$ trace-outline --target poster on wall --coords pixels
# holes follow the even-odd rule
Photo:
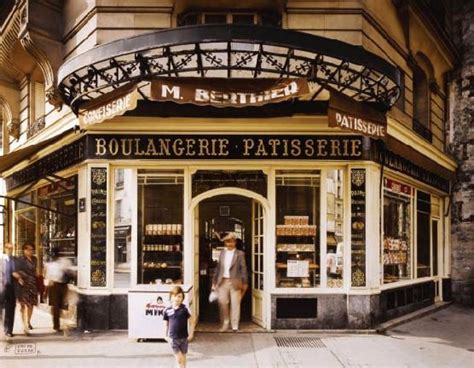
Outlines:
[[[90,283],[92,287],[106,287],[106,241],[107,229],[106,225],[107,215],[107,168],[91,168],[91,228],[91,248]]]
[[[351,172],[351,254],[351,283],[353,287],[364,287],[366,284],[366,227],[366,169],[352,169]]]

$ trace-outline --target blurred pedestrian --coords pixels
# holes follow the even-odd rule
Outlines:
[[[72,265],[71,261],[67,258],[63,257],[58,257],[57,253],[53,253],[53,261],[46,263],[45,267],[46,271],[45,276],[46,293],[48,293],[48,298],[51,309],[53,321],[53,327],[56,332],[60,332],[60,316],[61,310],[65,307],[68,290],[68,284],[71,273]]]
[[[1,297],[2,306],[5,310],[4,319],[4,332],[7,337],[13,337],[13,329],[15,316],[16,300],[13,274],[15,271],[15,258],[13,255],[13,244],[7,242],[4,246],[4,253],[1,258],[0,265],[1,269],[0,272],[1,282],[0,282],[2,298]]]
[[[21,308],[22,319],[24,327],[24,331],[26,335],[29,335],[29,331],[33,328],[31,324],[31,319],[34,306],[38,304],[37,271],[36,273],[37,260],[34,256],[34,249],[31,244],[25,243],[22,248],[24,254],[20,257],[18,257],[15,263],[16,268],[13,274],[17,281],[16,286],[16,296]]]

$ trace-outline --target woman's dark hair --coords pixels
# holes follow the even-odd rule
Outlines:
[[[30,243],[25,243],[26,244],[23,244],[22,248],[23,252],[26,248],[31,247],[34,251],[34,246]]]

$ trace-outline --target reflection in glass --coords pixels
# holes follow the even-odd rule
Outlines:
[[[159,171],[139,170],[138,177],[138,283],[145,284],[183,284],[183,175],[182,171],[167,172]]]
[[[114,174],[114,265],[114,287],[119,288],[126,288],[130,286],[131,280],[131,240],[132,218],[132,213],[133,169],[115,169]]]

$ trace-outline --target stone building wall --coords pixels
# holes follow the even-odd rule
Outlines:
[[[452,75],[451,84],[451,130],[449,139],[452,152],[459,164],[458,175],[458,180],[453,192],[452,215],[452,289],[454,301],[474,307],[474,2],[466,1],[459,1],[453,15],[453,23],[455,34],[454,39],[460,51],[460,63]]]

